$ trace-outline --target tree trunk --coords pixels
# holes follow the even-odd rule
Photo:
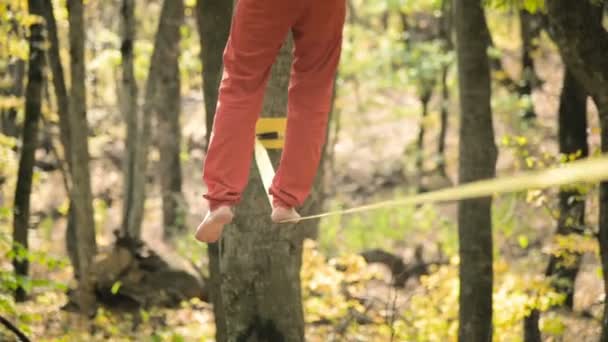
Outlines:
[[[47,51],[50,68],[53,76],[52,78],[57,107],[59,118],[60,138],[63,148],[63,154],[68,167],[68,178],[72,171],[70,142],[69,103],[67,87],[66,86],[63,68],[60,57],[56,20],[53,12],[52,1],[44,1],[43,14],[47,25],[47,29],[49,46]],[[74,203],[70,200],[66,233],[66,248],[74,271],[75,279],[79,278],[79,260],[76,246],[75,221]],[[70,185],[70,180],[66,178],[66,183]]]
[[[226,336],[228,341],[304,341],[304,325],[301,298],[300,275],[302,244],[302,231],[294,227],[272,224],[269,217],[270,207],[267,199],[266,190],[262,184],[257,168],[252,166],[248,185],[244,193],[242,203],[239,207],[233,224],[225,229],[220,257],[221,289],[225,315],[230,318],[227,322],[227,332]],[[287,88],[289,80],[291,60],[291,38],[283,47],[273,68],[263,109],[263,115],[273,117],[284,116],[287,105]],[[278,163],[280,153],[271,150],[270,156],[275,168]]]
[[[197,25],[201,49],[201,59],[203,67],[203,95],[205,103],[206,117],[206,145],[208,147],[214,119],[219,88],[222,72],[222,56],[229,34],[233,8],[232,1],[218,0],[197,0],[196,6],[197,10]],[[209,272],[209,293],[213,306],[216,329],[216,341],[221,342],[227,341],[226,319],[220,289],[219,243],[208,244]]]
[[[602,272],[604,284],[604,294],[608,297],[608,182],[602,182],[600,185],[599,200],[599,232],[598,236],[602,266]],[[608,110],[604,110],[603,112],[600,112],[601,117],[601,144],[602,152],[604,153],[608,152]],[[608,341],[608,301],[604,301],[604,309],[602,321],[602,329],[600,341]]]
[[[121,45],[122,67],[122,73],[121,109],[126,125],[125,155],[123,169],[123,206],[122,229],[128,235],[128,214],[133,203],[133,185],[136,172],[134,163],[136,154],[136,141],[138,128],[141,123],[138,117],[137,103],[138,97],[138,92],[137,85],[134,73],[134,53],[135,31],[136,22],[135,17],[135,0],[123,0],[120,11],[122,40]]]
[[[447,83],[447,77],[449,66],[445,65],[442,69],[441,80],[441,98],[440,121],[440,131],[438,137],[438,162],[437,169],[441,175],[446,176],[446,155],[445,150],[448,126],[448,121],[449,95],[449,91]]]
[[[587,94],[570,72],[566,68],[560,101],[559,116],[559,141],[560,153],[568,155],[579,153],[578,159],[588,157],[586,105]],[[585,196],[578,191],[561,190],[559,194],[560,217],[558,221],[557,234],[561,235],[584,234],[585,216]],[[569,309],[573,309],[574,285],[581,261],[581,255],[558,256],[552,255],[547,268],[547,276],[555,277],[555,288],[566,295],[565,304]]]
[[[422,108],[417,139],[416,167],[417,187],[418,188],[417,192],[421,192],[423,190],[423,186],[422,182],[424,170],[423,171],[424,159],[424,146],[425,124],[428,112],[428,105],[432,94],[430,93],[423,94],[420,99]]]
[[[529,316],[524,317],[524,342],[542,342],[542,336],[539,327],[540,312],[537,310],[532,310]]]
[[[206,141],[209,142],[212,129],[218,95],[219,87],[222,75],[223,52],[227,41],[230,29],[233,7],[233,1],[219,0],[197,0],[197,25],[201,49],[201,59],[203,66],[203,92],[205,104],[206,116]]]
[[[459,179],[461,184],[494,177],[497,151],[495,146],[490,102],[491,94],[489,63],[487,52],[489,41],[489,34],[482,5],[478,0],[455,0],[455,24],[457,36],[457,44],[461,115],[459,152],[460,156]],[[460,260],[459,341],[492,341],[492,287],[493,283],[492,262],[492,240],[491,197],[459,201],[458,216],[459,250]]]
[[[70,111],[69,120],[71,139],[72,186],[71,197],[75,212],[76,222],[76,242],[80,275],[79,282],[79,305],[83,313],[89,314],[93,311],[94,299],[92,284],[88,276],[92,262],[97,250],[95,235],[95,228],[89,167],[88,134],[88,127],[86,114],[85,57],[85,39],[84,8],[82,0],[68,0],[69,39],[70,43],[70,60],[71,82],[69,107]]]
[[[168,18],[162,34],[166,38],[165,42],[172,44],[164,47],[165,51],[161,55],[159,62],[163,67],[159,69],[159,94],[163,95],[163,100],[157,102],[158,133],[160,158],[159,169],[159,175],[161,188],[164,231],[164,237],[167,239],[185,231],[185,202],[182,192],[182,180],[180,154],[181,130],[179,119],[180,117],[181,99],[179,65],[179,57],[180,27],[184,19],[184,6],[182,0],[171,0],[172,9],[167,13],[172,15]]]
[[[588,156],[586,106],[587,94],[567,68],[565,69],[558,116],[559,124],[559,143],[560,153],[567,155],[580,153],[577,158],[584,158]],[[579,270],[581,255],[569,255],[564,256],[551,255],[546,272],[546,276],[554,278],[553,285],[556,289],[566,295],[565,306],[573,310],[574,284]],[[581,192],[562,190],[559,194],[560,215],[556,235],[584,234],[585,199]],[[536,335],[540,336],[539,325],[540,312],[533,310],[530,315],[524,318],[525,334],[525,342],[533,342],[540,341],[540,337],[536,339]]]
[[[591,96],[597,106],[600,118],[602,143],[602,152],[608,152],[608,33],[602,24],[603,12],[602,5],[595,5],[588,1],[574,2],[566,0],[548,0],[546,4],[550,31],[559,48],[563,60],[574,76]],[[599,203],[599,231],[598,235],[604,280],[604,291],[608,296],[608,182],[602,182],[600,186]],[[608,300],[604,304],[604,316],[602,322],[602,341],[608,341]]]
[[[437,169],[441,175],[446,176],[445,164],[446,164],[445,146],[447,137],[449,109],[449,88],[447,83],[447,79],[450,65],[446,64],[442,66],[441,75],[441,80],[440,125],[440,131],[438,137],[438,162]],[[446,54],[453,50],[452,35],[452,0],[442,0],[442,9],[440,21],[440,37],[443,42],[443,49]]]
[[[138,174],[133,183],[131,210],[127,213],[128,231],[129,235],[136,238],[141,237],[141,227],[143,219],[145,199],[146,195],[145,190],[147,175],[149,143],[151,134],[152,120],[157,117],[157,113],[160,107],[159,102],[167,98],[158,99],[162,88],[160,82],[162,70],[166,66],[161,63],[171,58],[166,56],[174,53],[176,48],[174,38],[172,26],[180,25],[173,19],[183,14],[183,3],[179,1],[164,0],[162,7],[153,52],[151,59],[145,93],[141,126],[137,133],[135,165],[134,169]]]
[[[5,95],[19,97],[23,96],[23,82],[25,71],[25,64],[23,60],[18,60],[8,65],[6,71],[12,81],[9,88],[0,90],[0,95]],[[17,115],[18,109],[14,106],[9,108],[4,108],[0,110],[0,131],[5,135],[15,137],[19,137],[19,130],[17,126]]]
[[[524,10],[520,10],[519,14],[520,24],[520,34],[522,42],[522,52],[521,61],[522,67],[521,82],[518,95],[531,97],[534,83],[537,78],[532,54],[535,48],[534,39],[536,38],[538,30],[535,29],[534,24],[534,15]],[[532,119],[536,117],[535,109],[531,101],[530,104],[525,110],[523,114],[523,118],[528,119]]]
[[[17,278],[27,277],[29,265],[27,256],[21,253],[28,250],[28,235],[30,211],[30,198],[37,141],[39,121],[41,114],[42,92],[45,79],[44,70],[45,61],[44,40],[44,26],[41,22],[30,26],[29,49],[28,76],[25,97],[25,116],[23,128],[23,137],[14,202],[13,223],[13,247],[17,254],[13,261],[14,270]],[[30,15],[42,15],[43,0],[28,0]],[[26,293],[24,288],[18,287],[15,293],[15,301],[22,301],[26,300]]]

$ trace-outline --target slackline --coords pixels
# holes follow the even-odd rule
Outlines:
[[[331,211],[302,217],[297,220],[287,220],[282,223],[323,218],[332,216],[352,214],[384,208],[432,203],[450,202],[522,191],[532,189],[541,189],[578,183],[595,183],[608,180],[608,154],[601,156],[578,160],[547,169],[523,172],[516,175],[478,181],[430,192],[355,207],[347,209]],[[274,171],[266,150],[256,138],[255,157],[265,189],[269,189],[271,181],[274,176]],[[267,199],[272,200],[269,194]]]

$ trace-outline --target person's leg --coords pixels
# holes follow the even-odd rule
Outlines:
[[[272,64],[289,30],[290,24],[281,9],[287,10],[286,1],[238,0],[230,34],[224,54],[224,69],[218,97],[218,101],[210,143],[204,165],[203,178],[209,190],[204,196],[210,203],[211,210],[222,204],[233,205],[237,203],[246,185],[253,152],[256,122],[260,114],[265,88]]]
[[[197,230],[196,237],[201,241],[212,242],[218,239],[223,225],[232,219],[231,210],[225,210],[239,202],[242,192],[246,186],[253,152],[256,122],[261,110],[265,87],[269,76],[271,67],[279,50],[282,45],[293,22],[287,14],[291,13],[291,1],[277,0],[239,0],[236,7],[229,38],[224,53],[224,69],[218,97],[218,101],[210,143],[204,165],[203,179],[209,189],[204,196],[209,202],[210,212]]]
[[[270,191],[273,196],[274,206],[289,209],[302,205],[310,193],[319,164],[322,150],[326,137],[326,131],[333,90],[334,79],[340,56],[345,12],[345,0],[310,0],[310,6],[297,21],[293,29],[295,48],[289,91],[289,100],[286,139],[281,161]]]

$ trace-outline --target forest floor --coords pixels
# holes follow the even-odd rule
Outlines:
[[[398,341],[404,325],[415,325],[410,311],[418,307],[419,296],[434,288],[427,282],[434,280],[454,281],[454,263],[439,269],[438,274],[422,281],[413,278],[401,288],[390,287],[391,274],[381,265],[361,265],[359,259],[347,258],[365,250],[381,248],[400,257],[408,264],[414,262],[414,251],[418,245],[424,248],[423,260],[435,260],[440,254],[455,255],[456,204],[447,204],[406,212],[406,222],[381,218],[379,213],[323,221],[317,246],[308,245],[303,273],[325,274],[328,287],[352,277],[359,286],[351,293],[367,301],[356,304],[332,288],[322,304],[312,297],[305,299],[308,341],[386,341],[387,336]],[[365,99],[357,98],[348,86],[339,90],[337,102],[341,125],[339,134],[330,138],[332,161],[328,167],[326,189],[329,196],[325,208],[356,205],[407,193],[414,185],[413,155],[408,153],[408,146],[415,143],[419,124],[418,113],[420,106],[415,96],[403,96],[402,92],[376,92],[372,89],[362,89]],[[137,325],[123,313],[112,314],[102,311],[91,326],[75,315],[60,310],[68,298],[59,290],[38,293],[32,302],[18,305],[18,309],[29,314],[31,322],[20,322],[36,341],[107,340],[157,340],[211,340],[214,332],[211,305],[195,300],[178,308],[152,310],[143,314],[141,324]],[[206,270],[206,247],[195,242],[191,234],[206,210],[202,195],[205,190],[201,180],[205,124],[202,98],[197,92],[183,98],[182,123],[184,130],[183,187],[188,205],[187,227],[192,230],[173,244],[163,243],[160,195],[156,185],[150,186],[142,238],[160,254],[180,254]],[[495,202],[495,244],[501,255],[499,264],[507,268],[497,278],[499,282],[508,282],[514,274],[525,280],[543,274],[548,256],[538,248],[534,251],[526,246],[547,246],[555,228],[555,222],[544,205],[537,205],[514,195],[498,198]],[[547,49],[539,55],[538,74],[546,82],[533,96],[538,117],[534,123],[523,122],[517,113],[517,101],[500,89],[496,90],[493,103],[497,143],[505,136],[525,136],[529,141],[529,147],[535,155],[557,153],[556,113],[561,85],[561,64],[554,51]],[[122,207],[120,156],[123,131],[116,125],[121,121],[117,114],[109,114],[113,109],[99,108],[90,111],[90,119],[99,130],[91,141],[93,190],[99,200],[95,203],[99,245],[102,251],[111,249],[114,231],[119,226]],[[599,264],[596,255],[586,254],[577,282],[574,313],[559,313],[562,334],[550,329],[554,313],[547,314],[547,341],[594,341],[597,337],[603,288],[598,272]],[[60,172],[41,174],[33,195],[33,211],[39,220],[30,245],[64,259],[65,223],[64,219],[48,220],[44,214],[65,206]],[[447,156],[447,180],[430,171],[424,180],[429,190],[456,183],[458,146],[457,95],[454,90],[451,98]],[[425,169],[433,170],[438,126],[438,100],[433,98],[425,143]],[[500,177],[522,170],[513,151],[501,147],[497,168]],[[71,269],[67,266],[51,272],[34,264],[32,277],[50,278],[59,283],[71,284]],[[520,322],[502,323],[509,326],[509,333],[495,335],[496,341],[514,341],[513,336],[521,336],[521,328],[511,328]],[[590,145],[598,147],[597,121],[592,109],[590,115]],[[419,332],[454,328],[454,322],[436,322],[437,326],[419,327]],[[333,306],[342,307],[326,324],[319,313]],[[506,51],[505,66],[510,74],[517,75],[516,64]],[[335,262],[347,262],[355,271],[335,272]],[[593,224],[597,212],[593,200],[589,200],[589,224]],[[514,297],[507,296],[498,306],[508,311]],[[545,193],[547,205],[555,205],[555,191]],[[437,294],[453,305],[454,294]],[[453,316],[452,308],[447,308],[438,318]],[[441,340],[419,334],[418,341]],[[159,156],[152,152],[152,170]],[[363,305],[365,314],[357,315],[358,305]],[[314,276],[303,287],[310,287]],[[347,303],[341,306],[331,300]],[[438,242],[444,249],[438,252]]]

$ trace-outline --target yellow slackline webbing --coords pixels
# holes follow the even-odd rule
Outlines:
[[[270,204],[272,207],[272,198],[268,191],[270,187],[275,174],[273,167],[266,149],[257,137],[255,140],[255,158],[258,169]]]
[[[593,183],[608,180],[608,154],[598,157],[585,159],[568,163],[560,166],[538,171],[523,172],[517,175],[485,180],[465,184],[426,193],[409,196],[399,199],[384,201],[343,210],[338,210],[302,217],[297,221],[316,219],[330,216],[350,214],[382,208],[440,202],[448,202],[490,196],[498,194],[521,191],[531,189],[542,189],[557,186],[561,186],[581,182]],[[288,220],[284,223],[292,222],[297,220]]]
[[[331,216],[350,214],[383,208],[441,202],[449,202],[533,189],[541,189],[581,182],[593,183],[608,180],[608,154],[599,157],[587,158],[544,170],[523,172],[516,175],[473,182],[435,191],[403,197],[399,199],[391,200],[340,210],[333,211],[302,217],[297,221],[316,219]],[[263,142],[259,139],[269,140],[265,137],[260,135],[255,141],[255,157],[259,172],[265,189],[269,189],[275,174],[272,164],[268,155],[267,148],[282,148],[283,142],[281,138],[271,137],[273,144],[267,147],[268,141]],[[275,133],[280,137],[286,127],[284,119],[272,118],[259,120],[257,128],[257,134]],[[268,200],[272,207],[272,196],[267,193]],[[286,220],[285,223],[297,220]]]

